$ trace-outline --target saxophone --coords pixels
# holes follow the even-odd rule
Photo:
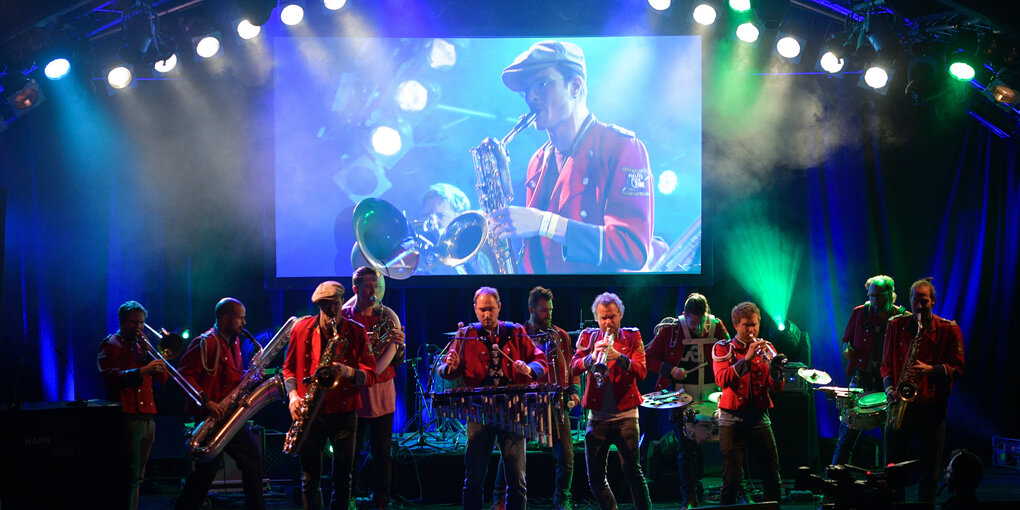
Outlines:
[[[322,353],[319,364],[311,377],[305,377],[306,393],[302,400],[297,418],[292,423],[285,436],[282,450],[285,455],[297,455],[311,430],[310,423],[315,417],[323,402],[325,393],[337,387],[340,382],[340,378],[333,364],[334,358],[341,360],[349,347],[349,341],[345,336],[341,339],[336,318],[332,318],[333,336]],[[336,350],[341,343],[343,348],[337,357]]]
[[[285,393],[282,377],[278,374],[265,379],[264,374],[265,368],[288,343],[291,330],[298,319],[292,316],[263,349],[260,345],[260,350],[253,358],[241,381],[230,394],[219,403],[225,408],[223,416],[217,420],[210,416],[201,422],[188,437],[186,443],[187,450],[199,461],[208,461],[220,454],[225,446],[248,420],[268,404],[278,399],[285,399]],[[242,330],[245,335],[251,337],[247,332]]]
[[[484,139],[478,147],[472,148],[471,152],[477,179],[476,189],[478,193],[480,206],[486,215],[510,205],[514,197],[509,172],[509,159],[506,146],[518,133],[534,122],[537,114],[533,112],[520,117],[518,122],[509,133],[500,140],[489,137]],[[509,240],[487,235],[486,240],[492,250],[499,274],[513,274],[517,271]]]
[[[917,317],[918,330],[909,347],[908,352],[901,374],[895,387],[898,398],[887,403],[887,428],[894,430],[899,430],[902,424],[906,409],[909,403],[915,400],[918,390],[918,384],[911,375],[909,369],[916,361],[916,355],[919,342],[923,332],[920,313]]]

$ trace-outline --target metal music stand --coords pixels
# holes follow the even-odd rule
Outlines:
[[[433,448],[456,447],[464,435],[465,425],[459,421],[449,418],[440,418],[434,414],[431,395],[433,390],[432,385],[437,367],[444,355],[445,349],[437,353],[428,352],[436,346],[432,344],[425,344],[419,347],[419,356],[411,366],[414,374],[416,411],[413,417],[406,422],[401,432],[405,435],[415,422],[418,426],[413,433],[398,441],[398,446],[404,447]],[[423,360],[428,363],[428,387],[423,386],[417,363]],[[425,353],[421,352],[424,347]]]

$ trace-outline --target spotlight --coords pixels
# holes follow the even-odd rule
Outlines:
[[[893,15],[890,13],[883,12],[881,13],[869,13],[864,25],[864,37],[870,44],[876,53],[881,53],[885,50],[889,49],[897,40],[894,33],[893,26]]]
[[[123,89],[131,84],[133,77],[131,69],[125,65],[118,65],[110,70],[107,75],[107,81],[109,86],[114,89]]]
[[[335,11],[340,9],[344,7],[346,3],[346,0],[323,0],[323,6],[328,10]]]
[[[877,89],[883,88],[888,84],[889,76],[887,71],[881,67],[877,66],[870,66],[865,72],[863,77],[866,84],[872,88]]]
[[[663,11],[669,8],[671,4],[671,0],[648,0],[649,5],[654,9],[658,11]]]
[[[400,133],[395,129],[389,126],[381,125],[372,130],[371,139],[372,148],[379,154],[385,156],[391,156],[401,151],[402,143]]]
[[[155,62],[153,67],[157,72],[165,74],[171,71],[176,67],[178,58],[174,52],[166,58]]]
[[[238,10],[241,18],[248,20],[249,23],[257,27],[264,25],[269,19],[273,10],[276,6],[278,0],[238,0]]]
[[[666,170],[660,174],[658,181],[658,189],[661,194],[668,195],[673,193],[677,187],[678,179],[676,173],[671,170]]]
[[[261,29],[260,25],[255,25],[246,19],[241,19],[236,26],[236,30],[239,37],[244,40],[249,40],[255,37],[260,33]]]
[[[2,88],[5,95],[5,99],[17,116],[21,116],[41,104],[45,100],[45,96],[37,82],[33,79],[30,79],[19,73],[13,73],[5,76],[2,82]]]
[[[745,12],[751,9],[750,0],[729,0],[729,5],[734,11],[739,12]]]
[[[958,80],[965,81],[969,81],[975,77],[975,70],[970,64],[960,61],[956,61],[949,65],[949,71],[952,76]]]
[[[844,66],[844,60],[838,57],[831,51],[825,51],[820,58],[819,64],[823,70],[831,74],[840,72]]]
[[[703,3],[696,6],[693,11],[692,14],[693,19],[699,24],[707,26],[712,24],[715,22],[717,15],[715,8],[708,4]]]
[[[444,69],[452,67],[456,62],[457,57],[456,48],[453,44],[443,39],[432,39],[429,50],[428,59],[429,65],[434,69]]]
[[[194,38],[196,54],[200,57],[207,59],[217,55],[219,53],[221,45],[219,37],[219,31],[199,38]]]
[[[1020,75],[1015,71],[1004,68],[995,75],[986,90],[990,97],[1000,104],[1007,107],[1017,102],[1017,89],[1020,84]]]
[[[907,79],[907,84],[904,92],[909,101],[914,105],[922,105],[941,95],[943,73],[939,72],[942,67],[941,62],[931,55],[924,54],[913,58],[908,62]]]
[[[785,35],[780,32],[776,45],[776,51],[783,57],[790,60],[798,60],[804,43],[798,38],[791,35]]]
[[[51,80],[58,80],[64,78],[69,73],[70,67],[70,62],[65,58],[57,58],[50,61],[44,68],[44,73],[47,78]]]
[[[758,40],[759,34],[759,29],[752,23],[746,22],[736,27],[736,34],[739,39],[750,44]]]
[[[423,110],[428,102],[428,90],[419,82],[415,80],[408,80],[403,82],[397,87],[396,98],[399,106],[402,110],[416,112]]]
[[[757,0],[754,5],[755,14],[766,29],[776,29],[785,21],[789,4],[789,0]]]
[[[303,6],[297,3],[290,3],[282,8],[280,14],[281,20],[285,25],[292,26],[299,24],[303,20],[304,14]]]

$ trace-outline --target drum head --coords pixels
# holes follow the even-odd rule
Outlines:
[[[866,409],[881,406],[887,404],[887,395],[882,392],[875,392],[863,396],[858,399],[857,404],[860,407]]]

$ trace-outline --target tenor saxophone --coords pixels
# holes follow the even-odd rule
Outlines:
[[[518,122],[509,133],[500,140],[489,137],[484,139],[479,146],[471,149],[472,157],[477,179],[476,187],[481,208],[487,216],[495,211],[509,206],[514,197],[512,184],[509,171],[509,158],[506,147],[517,134],[534,122],[538,113],[532,112],[520,117]],[[509,240],[487,235],[487,242],[492,250],[499,274],[513,274],[517,271]]]
[[[319,363],[313,375],[305,379],[306,385],[306,393],[301,402],[297,417],[292,423],[285,436],[282,450],[284,454],[297,456],[311,429],[310,424],[323,404],[325,394],[339,385],[340,380],[336,368],[332,366],[334,358],[338,360],[342,359],[349,345],[348,338],[340,336],[337,320],[333,318],[332,322],[333,336],[322,353]],[[342,351],[336,356],[337,347],[342,345]]]
[[[288,343],[291,330],[298,319],[292,316],[267,344],[253,358],[241,381],[230,394],[219,403],[226,409],[220,419],[215,419],[211,416],[202,421],[189,436],[186,442],[187,450],[199,461],[208,461],[220,454],[225,446],[248,420],[269,403],[286,397],[282,378],[279,373],[265,379],[264,374],[265,368]]]
[[[895,387],[898,398],[887,403],[887,428],[894,430],[900,430],[908,404],[916,399],[918,391],[918,384],[908,369],[915,364],[918,345],[923,333],[920,314],[917,315],[918,330],[909,347],[899,379]]]

